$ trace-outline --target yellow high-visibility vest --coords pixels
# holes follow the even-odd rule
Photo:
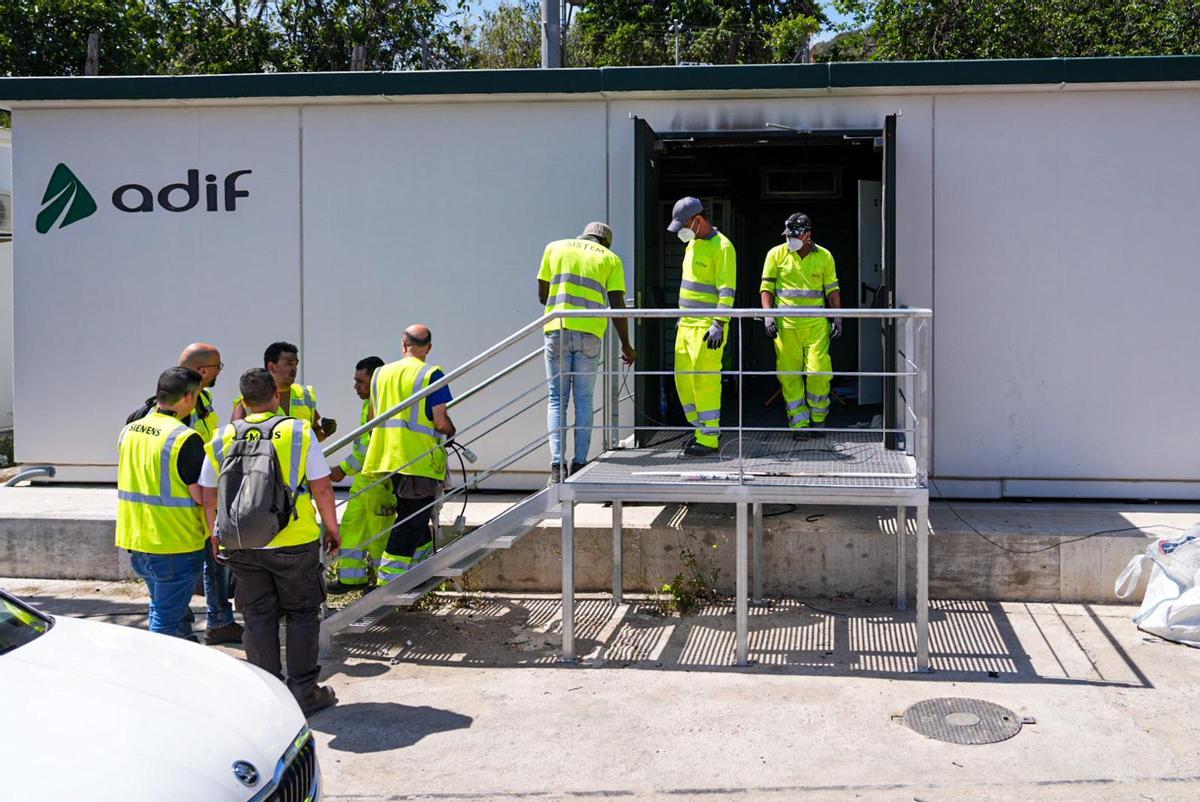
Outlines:
[[[305,472],[309,451],[316,443],[312,427],[305,421],[290,416],[273,428],[272,441],[278,457],[284,483],[291,491],[300,490],[294,499],[297,516],[264,548],[276,548],[306,544],[320,539],[320,529]],[[233,424],[228,424],[222,428],[219,436],[205,446],[206,454],[219,475],[224,455],[237,434]],[[249,423],[258,423],[275,416],[275,413],[251,413],[244,419]]]
[[[200,434],[205,443],[209,442],[215,435],[219,427],[219,417],[215,410],[211,389],[201,389],[195,409],[185,421],[189,427]]]
[[[281,407],[272,414],[278,416],[289,416],[303,420],[312,425],[315,417],[317,398],[314,386],[292,384],[289,391],[290,397],[289,411],[285,412]],[[244,405],[243,398],[239,395],[234,402],[234,409],[240,403]]]
[[[118,442],[118,503],[115,544],[120,548],[155,554],[191,553],[204,547],[207,533],[201,508],[192,498],[177,469],[178,454],[189,437],[200,436],[177,418],[155,411],[125,426],[121,431]]]
[[[446,476],[446,451],[432,421],[426,413],[426,401],[422,400],[405,409],[373,430],[361,473],[376,475],[394,473],[444,480]],[[430,365],[414,357],[406,357],[376,370],[372,380],[371,403],[378,416],[429,385],[429,376],[440,370],[440,366]]]

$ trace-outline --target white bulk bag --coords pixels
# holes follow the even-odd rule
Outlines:
[[[1200,522],[1179,537],[1160,539],[1148,546],[1144,554],[1132,558],[1115,582],[1115,593],[1120,598],[1126,598],[1136,587],[1146,562],[1153,563],[1153,568],[1141,608],[1133,620],[1141,630],[1193,647],[1200,647]]]

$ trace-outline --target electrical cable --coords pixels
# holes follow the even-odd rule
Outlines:
[[[459,461],[463,480],[463,503],[459,515],[465,518],[469,496],[469,488],[462,447],[453,440],[446,442],[454,451]]]
[[[953,506],[942,497],[940,501],[952,514],[959,521],[966,526],[975,534],[999,550],[1015,554],[1031,555],[1059,548],[1065,545],[1083,541],[1097,536],[1135,531],[1141,531],[1145,532],[1153,528],[1164,528],[1176,531],[1186,531],[1182,528],[1164,524],[1153,524],[1149,526],[1134,526],[1101,530],[1046,546],[1035,549],[1024,550],[1011,548],[998,543],[984,534],[955,510]],[[934,480],[930,477],[930,483],[941,498],[941,492]]]

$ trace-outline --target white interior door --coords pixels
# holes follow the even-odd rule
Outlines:
[[[874,291],[883,281],[882,234],[882,182],[859,180],[858,185],[858,280],[855,290],[858,296],[858,306],[871,306],[874,299]],[[862,372],[881,372],[884,368],[883,355],[882,328],[879,320],[860,319],[859,324],[858,353],[858,370]],[[883,402],[883,380],[879,377],[859,377],[858,382],[859,404],[878,404]],[[847,288],[843,288],[843,297],[847,296]]]

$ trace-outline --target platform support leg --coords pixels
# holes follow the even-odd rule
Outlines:
[[[922,672],[931,671],[930,660],[928,572],[928,503],[917,506],[916,513],[917,581],[917,671]]]
[[[748,512],[746,503],[737,503],[736,509],[736,666],[749,666],[748,651],[748,545]]]
[[[896,574],[897,578],[895,608],[900,611],[907,610],[907,569],[906,546],[907,512],[907,506],[899,505],[896,512]]]
[[[621,605],[623,601],[623,503],[619,501],[612,501],[612,598],[614,605]]]
[[[763,532],[763,503],[755,502],[752,507],[753,521],[753,538],[752,542],[753,550],[754,576],[753,598],[756,603],[764,602],[765,567]]]
[[[561,662],[576,663],[574,615],[575,585],[574,501],[562,501],[561,523],[562,545],[561,549],[562,571],[562,646]]]

